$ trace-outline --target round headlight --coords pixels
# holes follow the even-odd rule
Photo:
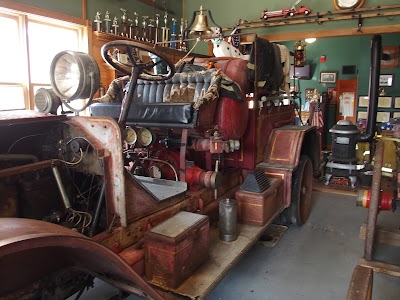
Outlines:
[[[51,64],[50,73],[51,84],[56,94],[63,100],[69,101],[77,99],[83,99],[92,97],[99,87],[100,81],[100,75],[99,68],[95,60],[88,54],[82,52],[66,51],[62,51],[55,56]]]
[[[57,110],[61,104],[61,102],[60,98],[56,95],[52,89],[41,88],[39,89],[38,89],[34,96],[34,100],[35,106],[39,112],[51,113],[52,114],[57,114]]]

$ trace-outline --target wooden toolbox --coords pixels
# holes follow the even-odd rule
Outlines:
[[[242,190],[237,191],[235,195],[237,202],[238,220],[243,223],[258,226],[263,226],[279,211],[283,208],[283,181],[275,178],[270,178],[270,187],[262,193],[254,193]]]
[[[208,258],[209,240],[209,222],[208,217],[203,215],[182,211],[145,233],[145,270],[147,280],[159,286],[172,288],[176,288],[181,284]]]

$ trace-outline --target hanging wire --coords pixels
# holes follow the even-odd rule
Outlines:
[[[19,142],[24,139],[31,137],[46,135],[48,134],[42,133],[40,134],[34,134],[25,136],[20,138],[13,143],[9,148],[7,152],[8,153],[10,153],[11,149]]]

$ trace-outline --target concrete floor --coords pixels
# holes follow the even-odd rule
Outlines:
[[[276,246],[268,249],[262,242],[257,242],[238,264],[234,266],[206,299],[211,300],[251,299],[276,300],[304,299],[311,300],[334,300],[345,299],[353,270],[363,253],[364,242],[358,238],[360,225],[366,221],[367,209],[355,207],[355,197],[325,193],[313,192],[313,208],[308,222],[302,227],[291,226]],[[400,298],[400,282],[399,278],[374,273],[373,299],[388,300]],[[108,299],[116,293],[114,289],[105,284],[97,281],[96,288],[84,293],[81,299]],[[400,261],[400,252],[394,247],[378,247],[376,258],[380,260],[388,260],[389,256],[393,259],[392,263]],[[392,212],[384,212],[379,215],[380,222],[389,223],[395,218],[399,221],[399,215],[394,216]],[[139,299],[133,295],[126,299]]]

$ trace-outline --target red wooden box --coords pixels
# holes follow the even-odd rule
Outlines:
[[[278,212],[284,207],[283,196],[283,181],[279,179],[270,178],[270,187],[262,193],[254,193],[240,190],[235,193],[235,198],[237,201],[238,220],[243,223],[252,225],[261,226],[265,225]]]
[[[208,217],[203,215],[182,211],[145,233],[145,269],[147,280],[157,285],[172,288],[176,288],[181,284],[208,258],[209,240],[209,222]]]

